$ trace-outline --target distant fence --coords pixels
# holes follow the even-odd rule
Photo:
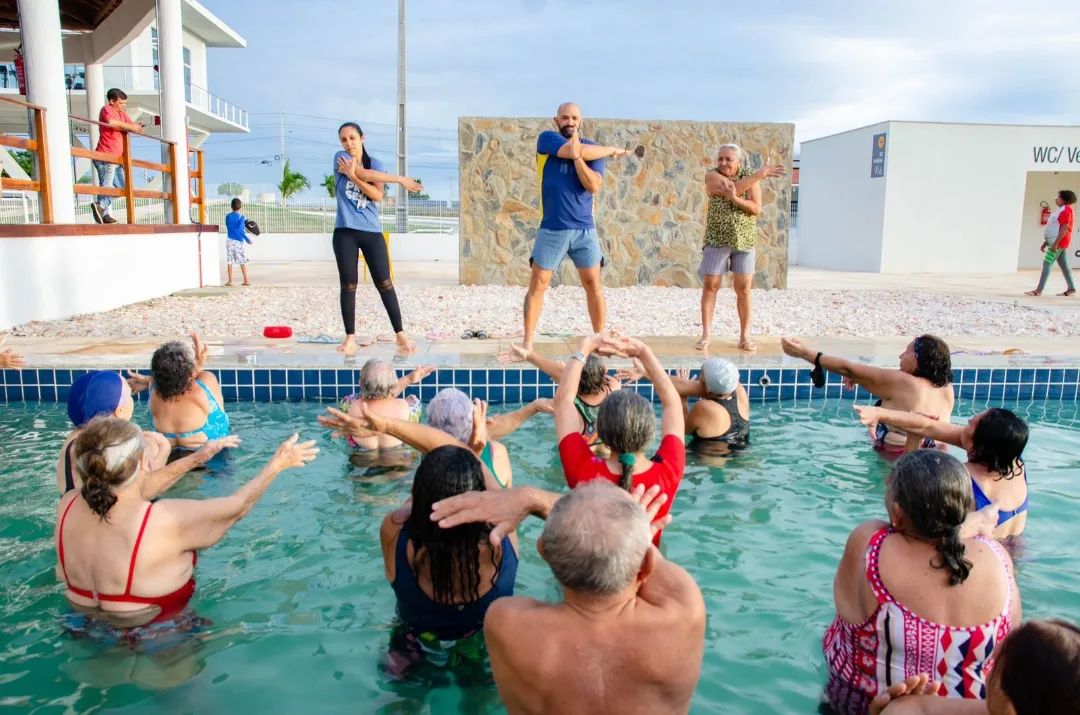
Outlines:
[[[288,199],[283,206],[278,193],[271,187],[243,186],[236,196],[218,195],[208,199],[206,222],[219,225],[221,231],[225,230],[225,215],[230,212],[231,198],[240,198],[243,202],[242,212],[246,218],[256,221],[262,231],[273,233],[332,233],[336,217],[336,201],[323,191],[321,196],[312,190]],[[458,233],[458,201],[409,199],[407,231],[411,233]],[[389,193],[380,204],[380,215],[384,231],[396,232],[396,208],[393,194]],[[216,194],[219,185],[209,185],[209,194]]]

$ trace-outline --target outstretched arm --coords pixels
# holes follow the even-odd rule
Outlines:
[[[190,471],[207,463],[223,449],[237,447],[241,441],[235,434],[226,437],[209,441],[203,444],[198,450],[187,456],[150,473],[144,482],[141,490],[143,498],[151,500],[168,490],[181,478]]]
[[[394,387],[391,391],[391,396],[398,397],[408,387],[412,385],[418,384],[426,377],[436,370],[435,366],[431,365],[427,365],[418,367],[406,375],[398,379]]]
[[[767,163],[752,174],[739,180],[734,182],[735,192],[738,196],[744,194],[747,190],[756,185],[766,178],[773,178],[783,176],[786,172],[785,168],[781,165],[770,165]]]
[[[489,439],[497,441],[514,432],[532,417],[542,412],[550,413],[553,411],[552,400],[544,398],[539,398],[519,409],[508,413],[504,413],[491,418],[487,422],[487,435]]]
[[[926,437],[941,442],[959,447],[966,448],[963,438],[965,431],[965,427],[928,418],[916,413],[869,406],[856,406],[852,407],[858,414],[862,424],[872,427],[880,422],[902,430],[911,435]]]
[[[848,378],[853,382],[863,387],[873,394],[886,399],[891,399],[897,391],[910,385],[913,378],[899,369],[882,368],[868,365],[833,356],[822,354],[820,358],[820,364],[824,370],[837,373]],[[799,358],[813,364],[818,353],[795,338],[782,338],[781,343],[782,349],[787,355]]]

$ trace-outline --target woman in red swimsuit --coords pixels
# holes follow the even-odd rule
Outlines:
[[[313,441],[299,443],[295,434],[282,444],[258,476],[227,497],[201,500],[167,499],[152,503],[143,496],[143,483],[149,473],[143,469],[143,432],[129,421],[102,416],[89,422],[75,441],[74,462],[83,482],[82,489],[67,492],[58,503],[56,538],[59,577],[67,584],[66,598],[78,610],[123,629],[169,620],[182,613],[195,590],[194,571],[197,550],[212,546],[224,536],[228,529],[250,510],[282,470],[305,465],[318,454]]]

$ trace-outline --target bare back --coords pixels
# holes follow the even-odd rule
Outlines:
[[[895,410],[918,413],[943,422],[950,422],[954,406],[955,396],[952,384],[936,387],[926,378],[912,376],[909,381],[910,389],[897,390],[890,397],[882,398],[881,407]],[[885,438],[886,444],[902,448],[906,443],[906,435],[902,430],[891,428]]]
[[[405,399],[391,397],[374,400],[357,399],[350,404],[348,412],[351,416],[358,416],[362,414],[362,409],[365,404],[371,415],[382,418],[408,420],[410,412],[409,405]],[[372,437],[353,437],[356,446],[364,450],[387,449],[402,446],[402,441],[382,433]]]
[[[600,615],[582,612],[565,603],[549,604],[522,597],[499,598],[489,609],[485,623],[485,634],[497,687],[508,712],[563,715],[609,713],[687,713],[700,673],[704,644],[705,611],[699,590],[686,572],[679,569],[686,582],[649,595],[650,602],[638,596],[617,611]]]
[[[214,407],[210,401],[211,395],[216,402],[219,409],[225,403],[220,385],[216,377],[211,373],[204,371],[196,378],[206,386],[206,391],[193,381],[186,391],[175,399],[165,400],[155,390],[151,392],[149,403],[153,427],[156,431],[177,436],[168,438],[173,447],[197,448],[207,441],[207,435],[200,431],[206,426],[209,415]]]

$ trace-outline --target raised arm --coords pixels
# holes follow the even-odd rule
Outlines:
[[[873,394],[885,399],[891,399],[897,391],[910,386],[914,378],[898,369],[876,367],[817,352],[795,338],[782,338],[781,345],[785,354],[802,359],[814,365],[819,353],[821,367],[826,371],[838,373],[866,389]]]
[[[588,356],[601,344],[597,335],[588,335],[583,338],[578,353],[567,360],[553,400],[553,411],[555,423],[557,443],[561,443],[563,438],[579,430],[578,415],[574,402],[578,392],[581,374]]]
[[[159,502],[174,531],[174,538],[181,551],[204,549],[216,544],[238,520],[247,514],[263,495],[281,471],[291,468],[301,467],[314,459],[319,451],[313,440],[299,443],[297,433],[281,444],[274,455],[257,476],[228,497],[201,500],[171,499]]]
[[[565,361],[552,359],[517,344],[511,342],[510,349],[499,358],[503,362],[517,362],[526,361],[538,368],[557,383],[561,378],[566,365]]]
[[[959,447],[966,448],[964,441],[965,426],[934,420],[917,413],[889,409],[878,407],[856,405],[852,408],[858,413],[861,423],[872,428],[880,422],[912,434]]]
[[[661,429],[662,436],[674,435],[682,442],[685,438],[685,423],[682,398],[658,359],[647,344],[634,338],[618,336],[604,338],[603,347],[616,353],[639,359],[647,376],[653,384],[654,391],[659,399],[662,408]]]
[[[209,441],[203,444],[198,450],[183,458],[170,463],[159,469],[152,471],[143,483],[141,492],[144,499],[152,500],[165,492],[187,473],[207,463],[223,449],[237,447],[241,441],[235,434],[226,437]]]
[[[391,391],[391,396],[398,397],[409,386],[418,384],[426,377],[435,371],[436,367],[433,365],[418,366],[416,369],[398,379]]]
[[[740,196],[753,186],[756,185],[766,178],[774,178],[782,176],[787,172],[782,165],[771,165],[766,162],[762,167],[752,174],[739,180],[734,182],[735,193]]]

